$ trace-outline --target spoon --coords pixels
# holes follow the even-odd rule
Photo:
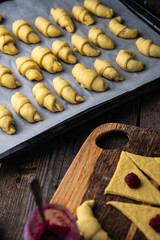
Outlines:
[[[43,232],[39,239],[40,240],[59,240],[59,239],[54,231],[48,229],[45,218],[44,211],[42,205],[42,198],[40,188],[40,186],[37,179],[35,178],[37,177],[32,176],[29,180],[29,182],[28,182],[30,186],[30,188],[33,194],[37,205],[41,216],[44,228]]]

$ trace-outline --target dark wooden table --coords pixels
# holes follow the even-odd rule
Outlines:
[[[104,123],[111,122],[118,122],[152,129],[156,130],[160,130],[160,85],[154,90],[150,90],[149,93],[145,94],[100,115],[91,121],[87,121],[79,126],[67,131],[66,132],[39,145],[24,153],[20,154],[13,158],[2,164],[0,170],[0,240],[18,240],[22,239],[23,228],[29,213],[35,206],[34,200],[28,186],[28,181],[31,175],[36,175],[39,179],[42,189],[45,203],[49,202],[52,197],[65,173],[85,140],[92,131],[98,126]]]

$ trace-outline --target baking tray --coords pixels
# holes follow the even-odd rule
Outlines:
[[[37,16],[43,16],[54,22],[49,12],[52,7],[60,7],[65,8],[70,14],[73,5],[83,5],[83,1],[74,0],[74,1],[61,0],[49,1],[41,0],[27,1],[15,0],[13,1],[5,1],[0,4],[0,10],[4,18],[2,22],[9,30],[12,30],[12,22],[18,19],[22,18],[28,21],[32,26],[36,33],[40,36],[41,40],[39,44],[28,45],[15,39],[18,48],[20,53],[15,56],[6,55],[0,52],[0,62],[14,71],[14,75],[17,80],[21,82],[22,86],[16,90],[11,90],[0,86],[0,104],[5,105],[13,114],[17,131],[15,135],[11,136],[0,130],[0,159],[1,161],[10,156],[33,145],[38,142],[44,141],[50,137],[54,136],[60,132],[86,120],[99,114],[125,101],[138,94],[142,94],[144,90],[148,90],[152,87],[157,86],[158,80],[157,80],[160,75],[160,63],[159,59],[144,57],[136,48],[135,43],[136,39],[130,40],[118,38],[111,33],[108,26],[110,19],[103,19],[93,16],[96,23],[90,27],[85,26],[73,19],[76,28],[75,33],[87,37],[89,29],[93,26],[97,26],[104,30],[109,37],[114,40],[116,48],[113,50],[101,50],[100,59],[108,59],[125,78],[124,82],[115,82],[104,79],[109,84],[109,90],[102,93],[92,92],[83,88],[76,82],[71,73],[73,66],[62,62],[63,72],[51,74],[43,70],[41,71],[44,77],[44,82],[56,97],[59,102],[64,106],[65,110],[60,113],[52,113],[47,110],[40,107],[36,102],[32,94],[32,88],[38,82],[31,82],[17,72],[15,61],[17,57],[26,56],[30,56],[32,50],[35,46],[39,45],[51,48],[53,41],[58,39],[51,38],[47,38],[37,31],[34,25],[34,21]],[[159,39],[159,35],[145,23],[134,14],[118,0],[110,1],[101,1],[115,10],[115,16],[121,15],[124,20],[124,23],[132,28],[137,27],[141,37],[153,39],[157,44]],[[17,115],[12,109],[10,101],[11,97],[17,91],[19,91],[31,100],[32,104],[36,107],[38,112],[42,117],[44,121],[34,124],[29,123]],[[52,79],[57,76],[60,76],[71,83],[72,87],[84,98],[85,102],[78,105],[73,105],[66,102],[57,95],[52,86]],[[115,59],[118,51],[122,49],[128,49],[133,51],[136,55],[136,59],[145,62],[145,70],[138,73],[128,73],[122,70],[116,63]],[[94,70],[93,65],[96,58],[82,56],[78,53],[75,54],[79,62]],[[71,44],[71,34],[62,29],[63,37],[58,38]]]

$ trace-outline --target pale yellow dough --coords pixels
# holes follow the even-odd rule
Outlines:
[[[155,44],[154,44],[152,40],[148,39],[139,38],[136,42],[136,45],[139,51],[146,56],[151,57],[160,57],[160,46]]]
[[[77,63],[73,69],[72,68],[72,73],[77,82],[79,82],[81,85],[81,87],[86,88],[90,90],[93,90],[98,92],[102,92],[108,89],[108,84],[104,82],[104,80],[98,76],[98,75],[95,70],[89,69],[84,65]]]
[[[16,80],[12,75],[13,71],[1,64],[0,65],[0,84],[1,86],[5,86],[5,87],[13,89],[18,87],[22,85],[17,81]]]
[[[62,35],[62,33],[55,25],[54,26],[52,22],[47,19],[43,17],[37,17],[35,21],[35,25],[38,30],[44,35],[47,37],[57,37]]]
[[[14,110],[17,114],[25,119],[29,122],[33,123],[38,122],[42,120],[41,116],[38,114],[36,109],[31,103],[31,101],[19,92],[16,92],[11,98],[11,103]]]
[[[136,60],[134,60],[135,55],[132,51],[128,50],[120,50],[116,58],[116,61],[119,66],[124,70],[130,72],[135,72],[140,71],[144,69],[144,63]]]
[[[68,43],[60,40],[57,40],[53,42],[52,47],[53,54],[58,58],[62,60],[67,63],[74,64],[77,62],[77,58],[73,55],[72,51]]]
[[[34,62],[34,60],[30,57],[21,57],[16,59],[16,63],[18,72],[25,76],[25,77],[31,81],[34,80],[39,81],[43,79],[43,77],[41,73],[40,74],[40,69],[36,62]]]
[[[95,44],[95,45],[105,49],[114,49],[114,42],[108,37],[106,35],[104,31],[96,27],[94,27],[90,29],[88,35],[88,37],[93,44]]]
[[[94,67],[96,70],[98,74],[110,80],[121,81],[125,79],[118,73],[114,67],[110,62],[106,60],[96,59],[94,63]]]
[[[149,224],[150,219],[154,218],[156,215],[160,215],[160,208],[152,207],[152,206],[133,204],[121,202],[111,201],[106,203],[109,204],[116,208],[120,211],[133,222],[134,222],[137,227],[141,230],[148,240],[159,240],[160,238],[160,233],[157,233]]]
[[[17,39],[29,44],[32,43],[38,43],[40,40],[39,36],[36,34],[34,32],[30,24],[26,21],[22,19],[20,19],[16,21],[12,24],[12,30]]]
[[[105,190],[105,194],[110,194],[117,195],[132,199],[138,201],[155,205],[160,205],[160,193],[159,191],[147,178],[136,166],[128,156],[122,151],[118,164],[113,176]],[[141,182],[141,185],[137,188],[133,189],[128,186],[124,179],[129,173],[133,173],[137,175]]]
[[[82,102],[85,100],[80,96],[78,96],[76,92],[72,87],[70,83],[60,77],[55,77],[57,78],[53,79],[53,86],[58,95],[62,98],[63,98],[70,103],[75,104],[77,104]]]
[[[83,24],[87,26],[92,25],[94,23],[94,19],[93,18],[86,9],[82,6],[74,6],[72,9],[72,13],[75,19]]]
[[[81,204],[77,209],[77,223],[80,234],[82,236],[87,240],[110,240],[110,239],[107,233],[102,228],[99,222],[94,216],[92,209],[94,207],[95,203],[95,201],[93,200],[88,200]]]
[[[122,23],[122,19],[121,17],[117,17],[117,18],[111,20],[109,24],[109,27],[112,33],[117,36],[123,38],[129,39],[132,38],[136,38],[138,35],[138,31],[137,29],[133,29],[129,28],[126,26],[122,24],[120,23]]]
[[[50,12],[55,22],[61,26],[63,28],[64,28],[70,33],[74,32],[74,25],[73,23],[70,15],[65,9],[61,8],[56,8],[58,9],[52,8]]]
[[[2,20],[2,14],[0,12],[0,24]]]
[[[32,50],[32,54],[31,55],[33,59],[41,68],[46,70],[51,73],[55,73],[61,71],[62,71],[62,66],[57,60],[57,59],[49,48],[46,48],[41,46],[37,46]]]
[[[14,126],[14,122],[12,113],[4,106],[2,105],[0,105],[0,128],[1,128],[6,132],[11,135],[15,133],[16,131],[15,127]]]
[[[90,56],[98,56],[100,55],[100,51],[95,49],[91,47],[89,40],[84,37],[77,34],[74,34],[71,39],[71,42],[74,47],[75,47],[74,50],[74,51],[79,52],[83,55]]]
[[[113,14],[114,16],[114,11],[113,9],[106,6],[102,4],[101,3],[99,0],[85,0],[84,3],[85,8],[89,11],[93,13],[95,15],[99,17],[106,18],[112,18]]]
[[[49,111],[54,112],[59,112],[64,110],[63,106],[56,100],[56,98],[51,92],[45,85],[44,83],[37,83],[33,88],[32,90],[33,94],[35,97],[37,102],[40,106],[48,109]]]
[[[17,54],[19,52],[18,50],[15,46],[15,41],[11,33],[5,26],[1,25],[0,26],[0,51],[1,51],[6,54],[13,55]]]
[[[139,168],[145,173],[153,180],[159,185],[160,185],[160,157],[147,157],[130,153],[128,152],[124,152],[124,154],[132,160],[138,167]]]

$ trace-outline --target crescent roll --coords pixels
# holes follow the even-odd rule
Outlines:
[[[12,30],[14,34],[18,40],[22,40],[24,42],[28,44],[34,43],[38,43],[40,40],[39,36],[36,34],[34,32],[30,24],[26,21],[22,19],[20,19],[16,21],[12,24]]]
[[[54,41],[52,45],[52,50],[54,55],[58,58],[62,60],[67,63],[74,64],[77,62],[77,58],[73,55],[72,51],[68,43],[60,40],[56,40],[58,41]]]
[[[110,80],[120,81],[125,79],[118,73],[114,67],[110,62],[106,60],[96,59],[94,63],[94,67],[99,75],[100,75]]]
[[[117,17],[117,18],[111,20],[109,24],[109,27],[112,33],[117,36],[119,37],[128,39],[135,38],[138,36],[138,31],[137,29],[133,29],[129,28],[126,26],[122,24],[120,23],[122,23],[122,19],[121,17]]]
[[[97,46],[98,46],[104,49],[114,49],[114,42],[108,37],[106,35],[104,31],[96,27],[94,27],[90,29],[88,34],[88,38],[89,38],[91,42]]]
[[[2,14],[0,12],[0,24],[2,20]]]
[[[132,51],[128,50],[120,50],[116,58],[116,61],[119,66],[126,71],[131,72],[135,72],[143,70],[144,66],[144,63],[136,60],[134,60],[135,55]]]
[[[31,103],[31,101],[19,92],[16,92],[11,98],[11,103],[14,110],[17,114],[25,119],[29,122],[33,123],[43,120],[37,112],[36,107],[35,109]]]
[[[160,57],[160,46],[159,46],[155,44],[154,44],[152,40],[148,39],[147,40],[142,38],[140,38],[136,41],[136,45],[139,51],[146,56],[151,57]]]
[[[79,82],[81,85],[81,87],[100,92],[102,92],[108,89],[108,84],[104,82],[104,80],[98,76],[98,74],[94,71],[95,70],[89,69],[83,65],[78,63],[78,65],[77,63],[73,69],[72,68],[72,73],[77,82]]]
[[[13,55],[17,54],[19,52],[18,50],[15,46],[15,41],[11,33],[5,26],[1,25],[0,26],[0,51],[1,51],[6,54]]]
[[[76,92],[72,87],[70,83],[60,77],[55,77],[57,78],[53,79],[53,86],[55,90],[60,97],[64,99],[68,102],[73,104],[77,104],[82,102],[85,100],[80,96],[78,96]]]
[[[4,106],[2,105],[0,105],[0,128],[1,128],[6,132],[11,135],[15,133],[16,131],[15,127],[14,126],[14,122],[12,113]]]
[[[31,81],[34,80],[39,81],[43,79],[43,77],[41,73],[40,74],[40,69],[36,62],[34,62],[34,60],[30,57],[21,57],[16,59],[16,63],[18,72],[25,76],[25,77]]]
[[[87,26],[92,25],[94,22],[94,20],[87,10],[82,6],[74,6],[72,9],[72,13],[75,19],[83,24]]]
[[[35,21],[35,25],[36,27],[44,36],[49,37],[58,37],[62,35],[62,32],[55,26],[54,26],[52,22],[47,19],[43,17],[37,17]]]
[[[64,28],[70,33],[74,32],[74,25],[73,23],[70,15],[65,9],[61,8],[56,8],[58,9],[52,8],[50,12],[55,22],[61,26],[63,28]]]
[[[112,8],[108,8],[108,7],[103,5],[99,0],[85,0],[84,3],[85,8],[89,11],[93,13],[95,15],[99,17],[106,18],[112,18],[112,17],[114,14],[114,10]]]
[[[62,66],[57,60],[57,59],[49,48],[46,48],[41,46],[37,46],[32,50],[32,54],[31,55],[33,59],[41,68],[46,70],[51,73],[55,73],[61,71],[62,71]]]
[[[46,87],[44,83],[37,83],[33,88],[32,90],[33,94],[35,97],[37,102],[40,106],[48,109],[49,111],[54,112],[59,112],[64,110],[63,106],[57,101],[56,102],[56,97],[52,94],[50,90]]]
[[[13,71],[1,64],[0,65],[0,84],[1,86],[5,86],[5,87],[13,89],[18,87],[22,85],[17,81],[16,80],[12,75]]]
[[[98,56],[100,55],[100,51],[95,49],[91,47],[89,40],[84,37],[77,34],[74,34],[71,39],[71,42],[74,47],[75,47],[74,50],[74,51],[79,52],[83,55],[90,56]]]

